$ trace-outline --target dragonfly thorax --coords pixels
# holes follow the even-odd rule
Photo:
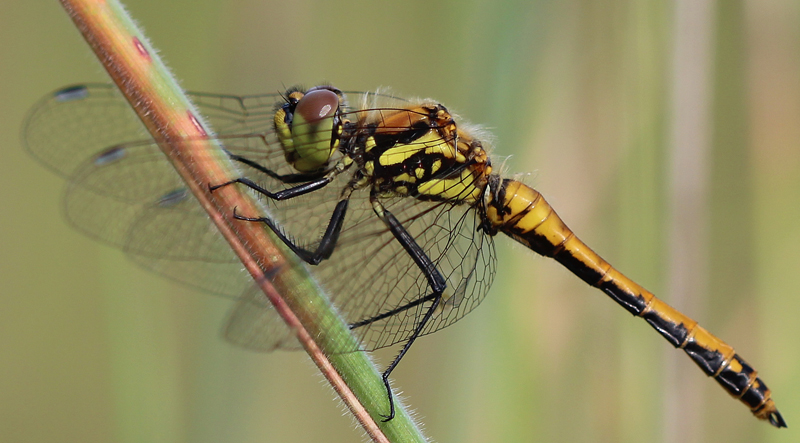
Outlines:
[[[421,200],[448,201],[458,204],[478,202],[486,185],[486,178],[491,172],[490,163],[480,141],[474,138],[468,133],[457,128],[456,123],[445,107],[439,104],[424,104],[407,108],[383,109],[352,125],[346,121],[342,137],[345,151],[359,164],[362,173],[371,182],[376,193],[387,196],[412,196]]]

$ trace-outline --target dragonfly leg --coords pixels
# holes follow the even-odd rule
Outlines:
[[[313,265],[317,265],[323,260],[329,258],[334,249],[340,233],[348,205],[349,193],[337,203],[325,232],[316,250],[312,251],[299,246],[292,240],[268,217],[247,217],[234,213],[234,217],[239,220],[264,223],[299,257],[306,262]],[[242,177],[217,185],[209,186],[209,191],[213,192],[220,188],[236,183],[242,184],[255,191],[271,199],[280,201],[298,197],[319,190],[331,183],[334,178],[344,169],[338,168],[312,181],[276,192],[272,192],[264,188],[247,178]],[[235,160],[240,161],[263,172],[269,171],[254,162],[229,153]],[[291,177],[287,183],[302,176],[308,179],[309,175],[295,174],[280,177]],[[270,172],[276,179],[278,176]]]
[[[316,249],[311,251],[298,245],[291,239],[268,217],[260,217],[252,218],[243,216],[238,214],[234,211],[234,217],[239,220],[264,223],[300,258],[307,263],[313,265],[317,265],[323,260],[328,259],[334,250],[339,237],[345,216],[349,200],[345,198],[337,203],[325,232]]]
[[[305,174],[278,174],[258,163],[245,157],[234,154],[226,150],[228,155],[231,160],[241,163],[266,175],[287,184],[311,181],[320,177],[321,173]]]
[[[435,299],[437,294],[432,294],[418,299],[417,299],[399,307],[373,317],[351,324],[349,329],[355,329],[375,322],[387,318],[391,317],[418,305]]]
[[[274,200],[284,200],[294,198],[320,189],[326,186],[331,182],[333,178],[329,176],[325,176],[316,180],[276,192],[272,192],[262,187],[251,180],[246,178],[239,178],[217,185],[209,185],[209,191],[213,192],[220,188],[236,183],[242,184],[253,190]]]
[[[425,302],[432,301],[431,305],[425,312],[424,316],[416,325],[413,332],[395,358],[383,373],[382,378],[385,385],[390,406],[390,411],[388,415],[382,415],[384,422],[394,419],[395,411],[393,397],[389,381],[390,375],[432,318],[436,309],[441,302],[443,293],[446,287],[446,281],[439,271],[427,255],[392,213],[386,210],[373,194],[371,198],[374,211],[390,230],[396,239],[411,257],[424,274],[432,291],[431,294],[388,312],[358,323],[351,328],[374,322],[379,319],[388,317]]]
[[[386,415],[381,414],[384,422],[392,420],[395,415],[395,410],[392,392],[389,381],[389,377],[391,373],[396,367],[415,341],[419,336],[428,322],[429,322],[442,299],[441,294],[443,290],[426,297],[426,299],[434,295],[433,302],[426,312],[423,318],[417,325],[413,333],[409,338],[400,351],[387,368],[382,374],[382,379],[386,388],[390,406],[390,413]]]

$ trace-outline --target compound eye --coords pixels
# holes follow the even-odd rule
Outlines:
[[[299,101],[294,112],[296,116],[300,116],[303,122],[314,126],[318,121],[331,116],[335,113],[339,105],[339,96],[331,90],[325,89],[318,89],[307,92]]]
[[[285,135],[278,134],[281,138],[286,159],[296,170],[305,173],[314,173],[326,168],[336,146],[334,134],[336,126],[335,120],[339,105],[339,95],[328,89],[315,89],[307,92],[298,102],[294,110],[290,133],[291,142]],[[281,130],[287,129],[287,125],[276,125],[276,129]]]

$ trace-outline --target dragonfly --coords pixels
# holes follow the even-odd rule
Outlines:
[[[497,270],[493,238],[500,232],[543,256],[552,258],[589,285],[600,290],[632,314],[642,318],[672,345],[681,349],[709,376],[760,418],[779,428],[787,427],[765,383],[735,349],[618,271],[577,237],[538,191],[518,180],[502,177],[493,167],[481,132],[462,122],[434,100],[406,100],[387,93],[344,92],[328,84],[307,89],[292,88],[284,93],[241,96],[190,92],[189,96],[214,129],[227,155],[241,167],[240,176],[231,182],[207,184],[209,193],[225,186],[239,186],[265,201],[267,214],[232,214],[242,223],[261,223],[308,265],[360,341],[359,350],[368,351],[399,344],[402,348],[383,374],[390,407],[384,421],[395,416],[389,376],[417,338],[453,324],[475,308],[487,294]],[[30,112],[22,132],[26,148],[35,158],[68,181],[63,208],[69,222],[87,235],[122,249],[138,265],[193,287],[237,301],[223,332],[229,342],[252,350],[299,349],[298,342],[250,278],[160,150],[114,85],[86,84],[63,88],[43,98]]]

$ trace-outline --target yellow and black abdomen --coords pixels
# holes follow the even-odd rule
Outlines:
[[[691,319],[670,306],[619,272],[582,242],[564,223],[539,192],[517,181],[505,179],[496,184],[487,197],[485,212],[487,228],[505,233],[543,256],[552,257],[590,285],[602,290],[631,313],[644,319],[675,347],[683,349],[707,375],[714,377],[730,394],[747,405],[756,417],[767,420],[776,427],[786,427],[785,423],[775,406],[769,389],[757,376],[757,372],[740,357],[731,346],[714,336]]]

